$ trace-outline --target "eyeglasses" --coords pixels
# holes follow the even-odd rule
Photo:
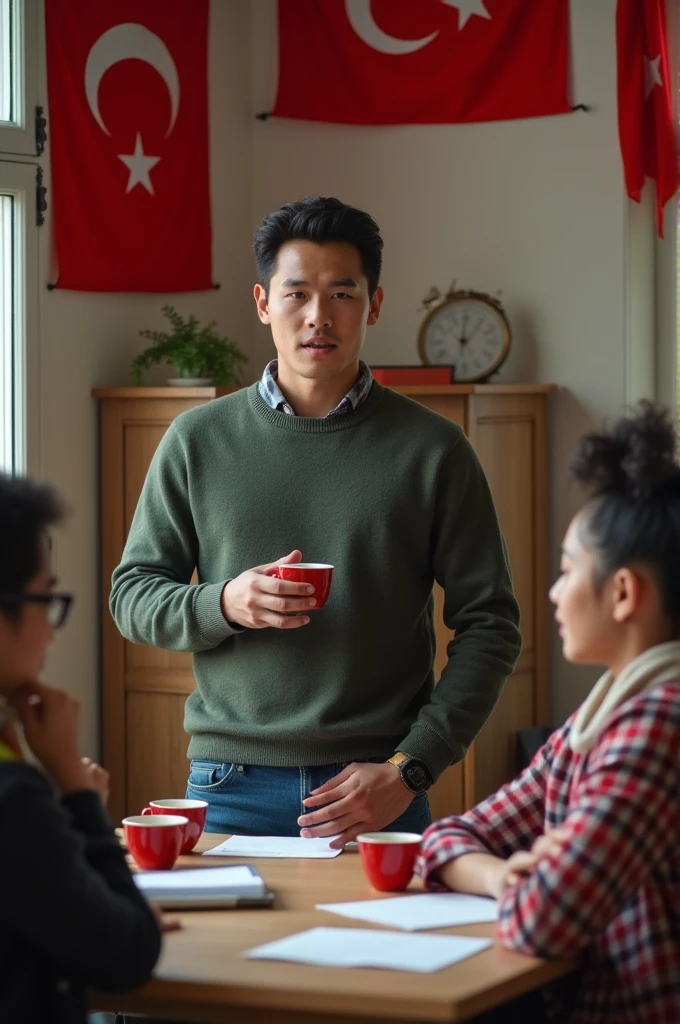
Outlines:
[[[72,594],[55,592],[45,593],[21,592],[23,593],[0,593],[0,605],[13,605],[17,606],[27,603],[38,603],[46,606],[46,617],[51,626],[56,629],[61,627],[66,621],[74,598]]]

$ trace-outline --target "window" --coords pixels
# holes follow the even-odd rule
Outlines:
[[[15,80],[16,68],[14,57],[16,50],[15,36],[16,14],[13,0],[6,0],[0,8],[0,122],[15,123],[16,119],[16,100],[17,92]]]
[[[15,268],[13,256],[14,247],[15,199],[12,195],[0,193],[0,397],[0,470],[16,471],[15,433],[14,378],[15,339],[13,327],[15,315],[14,309],[15,287],[13,279]]]
[[[34,122],[37,97],[37,37],[36,0],[0,0],[0,153],[22,156],[36,156]]]
[[[0,160],[0,469],[11,472],[25,472],[31,465],[36,466],[34,437],[37,426],[38,395],[37,334],[37,230],[34,213],[35,195],[35,166],[5,163]]]
[[[36,452],[37,421],[33,413],[38,411],[38,366],[37,361],[38,293],[37,284],[38,236],[35,222],[37,165],[35,131],[38,53],[37,32],[37,0],[0,0],[0,468],[13,473],[37,468]]]

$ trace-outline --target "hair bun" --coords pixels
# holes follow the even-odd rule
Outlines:
[[[670,411],[645,400],[636,407],[631,414],[617,421],[611,429],[585,435],[580,442],[570,464],[570,473],[594,495],[615,492],[638,500],[671,492],[680,495],[680,469],[676,461],[676,426]]]

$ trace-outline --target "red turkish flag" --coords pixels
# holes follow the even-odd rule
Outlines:
[[[658,235],[663,238],[663,213],[666,203],[677,191],[679,183],[675,132],[670,87],[664,0],[618,0],[616,20],[618,63],[618,106],[619,132],[627,194],[639,203],[646,175],[656,181],[656,218]]]
[[[352,124],[449,123],[520,118],[562,113],[571,109],[568,97],[569,0],[333,0],[279,0],[279,81],[274,116]]]
[[[212,288],[208,137],[207,68],[208,0],[46,0],[46,14],[52,190],[59,287],[91,291],[174,292]]]

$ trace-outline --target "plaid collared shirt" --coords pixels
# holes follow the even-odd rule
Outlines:
[[[612,714],[596,746],[586,755],[574,754],[568,741],[571,719],[553,735],[517,779],[462,816],[445,818],[425,831],[419,870],[429,888],[442,888],[430,878],[439,866],[469,852],[484,852],[505,859],[518,850],[528,850],[543,832],[559,826],[572,836],[561,856],[544,858],[519,884],[506,890],[499,903],[498,940],[507,947],[532,956],[561,957],[585,951],[581,973],[545,990],[546,1008],[552,1018],[575,1024],[669,1024],[680,1021],[680,682],[655,686],[624,703]]]
[[[277,384],[278,368],[278,360],[273,360],[268,363],[260,380],[258,386],[259,393],[263,400],[273,409],[291,415],[296,415],[293,409],[285,398]],[[326,418],[355,410],[367,397],[374,381],[369,367],[360,360],[359,365],[360,372],[358,380],[349,392],[335,408],[328,413]]]

